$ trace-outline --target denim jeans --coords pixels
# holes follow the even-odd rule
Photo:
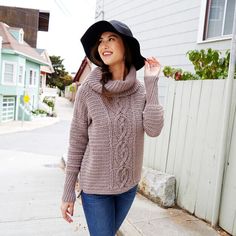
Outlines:
[[[82,191],[81,195],[83,207],[86,219],[90,234],[90,236],[114,236],[124,220],[132,204],[136,194],[137,189],[137,185],[128,191],[124,193],[120,194],[112,195],[107,195],[87,194]]]

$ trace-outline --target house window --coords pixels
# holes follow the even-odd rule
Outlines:
[[[236,0],[207,0],[206,15],[204,31],[204,40],[207,39],[211,38],[220,37],[232,34],[232,30],[233,24],[234,14],[235,4]]]
[[[37,74],[35,70],[33,74],[34,85],[36,85],[36,80]]]
[[[32,86],[33,84],[33,70],[30,70],[29,84],[30,85]]]
[[[21,86],[22,85],[24,84],[24,66],[20,65],[22,66],[19,66],[18,82]]]
[[[30,69],[29,84],[31,86],[36,86],[37,80],[37,74],[36,70]]]
[[[43,77],[44,76],[40,75],[40,82],[39,87],[42,88],[43,86]]]
[[[24,42],[24,33],[22,32],[20,32],[19,38],[19,42],[22,43]]]
[[[10,84],[10,85],[15,83],[15,64],[10,62],[4,62],[3,65],[3,84]]]

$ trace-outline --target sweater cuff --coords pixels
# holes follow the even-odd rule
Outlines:
[[[75,202],[76,200],[76,198],[75,187],[78,176],[76,173],[72,172],[67,172],[66,175],[64,187],[64,191],[62,196],[62,200],[65,202]]]
[[[144,77],[144,80],[146,92],[146,100],[147,104],[152,105],[159,105],[158,90],[158,76],[154,76],[156,77]]]

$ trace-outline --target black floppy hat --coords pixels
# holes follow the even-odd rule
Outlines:
[[[100,57],[95,59],[91,54],[92,49],[103,32],[107,32],[108,31],[116,33],[122,37],[128,45],[129,48],[131,52],[133,64],[136,69],[137,70],[141,69],[144,65],[146,59],[141,55],[139,42],[138,41],[133,35],[131,31],[128,26],[123,23],[119,21],[115,20],[107,21],[103,20],[95,23],[87,29],[87,30],[82,37],[81,40],[86,56],[90,59],[90,61],[99,66],[100,66],[99,61],[101,62],[101,58]]]

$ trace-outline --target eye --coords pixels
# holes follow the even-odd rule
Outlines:
[[[109,41],[114,41],[115,39],[116,38],[113,37],[109,38]]]

